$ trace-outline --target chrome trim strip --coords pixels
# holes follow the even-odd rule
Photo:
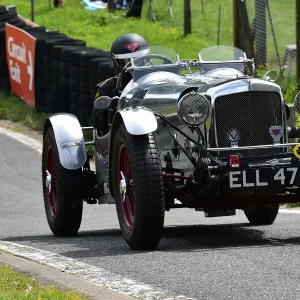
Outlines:
[[[85,142],[86,147],[88,145],[95,145],[95,142],[93,141],[91,142]]]
[[[284,144],[278,144],[260,145],[253,146],[235,147],[215,148],[207,148],[207,151],[230,151],[247,150],[265,148],[278,148],[292,146],[300,145],[300,143],[286,143]]]
[[[92,127],[81,127],[82,130],[92,130],[95,128],[91,126]]]

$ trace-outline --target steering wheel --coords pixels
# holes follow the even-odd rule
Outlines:
[[[174,62],[170,59],[164,56],[156,54],[147,54],[149,55],[142,56],[134,59],[134,62],[138,64],[141,61],[147,59],[154,58],[163,60],[164,63],[169,64],[174,64]],[[131,61],[124,66],[118,77],[117,82],[117,86],[116,84],[117,89],[121,89],[122,80],[124,73],[131,64]]]
[[[138,65],[140,61],[147,59],[154,58],[160,59],[161,60],[166,64],[174,64],[174,62],[170,59],[164,56],[156,54],[150,54],[140,57],[134,59],[134,63],[136,63]]]

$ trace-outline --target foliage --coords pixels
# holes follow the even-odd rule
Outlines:
[[[31,300],[87,300],[88,298],[80,296],[72,291],[64,292],[57,289],[53,287],[42,288],[35,280],[26,275],[20,274],[15,271],[9,267],[4,265],[0,265],[0,299],[5,299],[24,300],[22,299]]]
[[[281,78],[278,80],[278,84],[281,86],[283,93],[284,94],[286,103],[293,103],[296,95],[298,91],[297,88],[296,82],[296,78],[292,77],[290,78]]]
[[[41,131],[43,128],[44,121],[48,115],[45,113],[36,113],[34,109],[27,106],[22,100],[15,96],[11,96],[7,97],[2,93],[0,91],[0,119],[5,119],[25,125],[34,130]]]
[[[200,1],[192,1],[192,33],[186,37],[183,36],[183,10],[184,0],[172,0],[173,19],[168,9],[167,1],[154,1],[153,5],[157,22],[150,21],[149,14],[149,0],[144,0],[142,19],[126,19],[122,15],[125,11],[118,11],[111,13],[104,9],[96,11],[87,11],[80,0],[67,0],[63,8],[54,8],[51,0],[49,5],[48,1],[40,0],[35,0],[35,23],[45,26],[49,30],[57,30],[72,37],[86,41],[87,46],[95,47],[106,50],[110,50],[112,41],[120,35],[129,32],[135,32],[144,36],[151,45],[161,45],[172,48],[179,54],[181,59],[197,58],[199,51],[204,47],[215,45],[218,39],[218,8],[221,3],[221,27],[220,44],[233,45],[233,33],[232,0],[215,0],[205,1],[203,14]],[[40,128],[40,116],[36,118],[32,112],[26,111],[25,118],[23,105],[20,112],[17,107],[13,109],[2,104],[4,97],[0,93],[0,119],[8,116],[12,120],[18,120],[36,128]],[[280,78],[278,82],[282,87],[286,102],[291,103],[297,91],[292,79]],[[16,5],[18,13],[31,20],[30,2],[21,0],[2,0],[3,5]],[[268,66],[264,68],[258,67],[257,76],[261,78],[266,73]],[[273,4],[273,10],[282,10],[280,1]],[[287,33],[280,30],[276,38],[280,41],[280,36]],[[18,105],[21,101],[17,103],[15,98],[14,105]],[[22,114],[22,120],[19,119]]]

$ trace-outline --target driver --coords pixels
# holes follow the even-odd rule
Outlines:
[[[97,131],[98,135],[102,136],[109,132],[108,114],[110,105],[107,105],[112,101],[116,103],[111,103],[115,106],[122,92],[122,91],[132,78],[131,73],[125,73],[122,79],[120,90],[116,87],[119,74],[113,77],[109,78],[101,83],[97,84],[96,88],[94,106],[91,118],[92,125]],[[116,73],[120,74],[125,65],[132,59],[146,54],[149,52],[149,46],[146,40],[140,35],[133,33],[130,33],[119,36],[113,43],[111,49],[111,57]]]

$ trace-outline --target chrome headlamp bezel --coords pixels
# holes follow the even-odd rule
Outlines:
[[[193,91],[184,95],[179,99],[177,109],[178,116],[181,121],[187,125],[191,127],[197,127],[205,123],[210,115],[211,107],[210,101],[208,99],[205,95]],[[186,105],[190,105],[190,103],[185,103],[188,101],[196,101],[194,102],[200,109],[200,107],[204,108],[204,115],[199,121],[195,121],[192,123],[187,121],[184,115],[184,110],[186,110]],[[197,109],[197,107],[195,107],[195,112]],[[193,98],[191,99],[187,99],[191,97]]]

